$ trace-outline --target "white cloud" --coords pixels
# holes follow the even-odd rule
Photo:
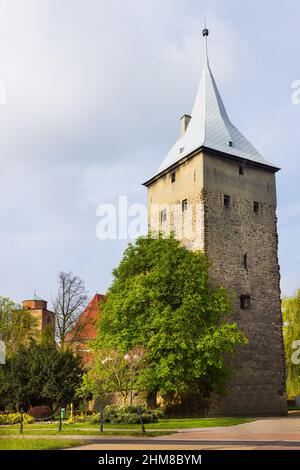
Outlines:
[[[289,26],[283,39],[277,34],[282,12],[264,7],[258,0],[247,6],[248,17],[244,12],[246,6],[233,0],[224,3],[193,0],[154,0],[148,1],[124,0],[0,0],[0,79],[6,83],[8,104],[0,106],[0,292],[19,299],[27,296],[36,286],[47,298],[54,289],[57,270],[72,269],[85,278],[92,290],[105,289],[110,279],[110,272],[121,256],[124,243],[99,243],[95,236],[96,219],[95,208],[101,202],[115,199],[121,194],[128,194],[133,202],[145,202],[147,192],[140,185],[155,170],[178,135],[180,115],[191,110],[199,80],[203,57],[202,21],[205,14],[210,29],[209,52],[212,69],[233,123],[248,130],[254,144],[284,169],[279,179],[280,195],[286,190],[287,182],[293,181],[294,189],[299,163],[294,148],[299,147],[297,109],[285,109],[284,86],[289,99],[291,80],[277,55],[282,43],[291,64],[295,61],[293,50],[288,54],[297,36],[297,7],[285,10]],[[282,253],[288,267],[299,239],[296,235]],[[297,200],[300,192],[289,190],[282,202],[283,211],[290,206],[291,198]],[[281,226],[283,239],[290,229],[290,221],[285,219]],[[260,23],[268,24],[267,34],[259,27]],[[299,234],[298,223],[293,220],[294,233]],[[283,268],[283,278],[287,277],[287,269]],[[281,98],[276,102],[279,90]]]

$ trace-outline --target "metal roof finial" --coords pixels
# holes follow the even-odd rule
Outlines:
[[[206,26],[206,18],[204,18],[204,28],[202,32],[202,34],[205,39],[205,54],[206,60],[208,63],[208,41],[209,31],[207,27]]]

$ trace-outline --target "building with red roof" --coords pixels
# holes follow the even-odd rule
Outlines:
[[[106,296],[96,293],[82,314],[78,319],[71,332],[67,335],[66,342],[70,343],[73,350],[75,352],[82,357],[83,362],[84,366],[88,366],[91,361],[91,355],[89,343],[96,338],[97,332],[97,322],[99,318],[100,312],[100,304],[102,300],[103,302]]]

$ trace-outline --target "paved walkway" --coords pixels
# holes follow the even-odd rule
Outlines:
[[[179,449],[177,450],[234,449],[258,449],[262,450],[267,449],[295,449],[300,450],[300,418],[299,414],[293,414],[288,417],[259,419],[253,422],[227,427],[183,429],[174,430],[174,434],[150,438],[130,436],[123,436],[75,435],[61,435],[58,439],[79,440],[87,441],[87,445],[77,448],[77,450],[145,450],[149,449],[154,450],[160,450],[165,449],[170,450]],[[57,439],[58,435],[5,435],[0,435],[0,439],[18,438],[21,439],[35,439],[38,437],[48,439]]]
[[[300,417],[297,415],[284,418],[274,418],[260,419],[254,422],[228,427],[185,429],[177,430],[176,434],[143,440],[139,440],[135,438],[130,439],[126,438],[121,441],[115,437],[109,437],[106,441],[103,441],[78,448],[78,450],[131,450],[135,449],[139,450],[154,449],[158,450],[162,449],[195,450],[215,449],[240,450],[246,449],[251,450],[257,449],[261,450],[270,449],[295,449],[300,450]]]
[[[256,421],[228,427],[206,428],[199,428],[178,430],[176,435],[158,437],[162,440],[165,439],[188,440],[192,439],[207,440],[228,440],[226,439],[244,441],[251,440],[256,441],[261,440],[278,441],[283,440],[300,441],[300,416],[288,416],[290,417],[260,419]]]

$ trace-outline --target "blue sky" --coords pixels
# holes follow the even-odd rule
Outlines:
[[[146,202],[146,190],[141,185],[155,170],[178,136],[180,115],[191,112],[203,62],[203,42],[201,34],[204,15],[210,30],[209,45],[211,67],[231,120],[241,130],[266,158],[282,168],[277,176],[281,274],[283,295],[292,294],[300,285],[300,186],[298,182],[300,137],[300,105],[292,104],[292,82],[300,79],[299,49],[300,37],[299,23],[300,5],[298,1],[260,1],[244,2],[229,0],[210,1],[190,0],[109,0],[0,0],[0,78],[6,87],[6,104],[0,105],[0,293],[18,301],[31,296],[35,288],[42,297],[50,300],[55,291],[57,273],[61,270],[71,270],[83,278],[91,295],[96,291],[104,294],[111,281],[111,271],[119,263],[126,241],[99,241],[96,236],[96,209],[99,204],[116,201],[119,195],[127,195],[132,202]]]

